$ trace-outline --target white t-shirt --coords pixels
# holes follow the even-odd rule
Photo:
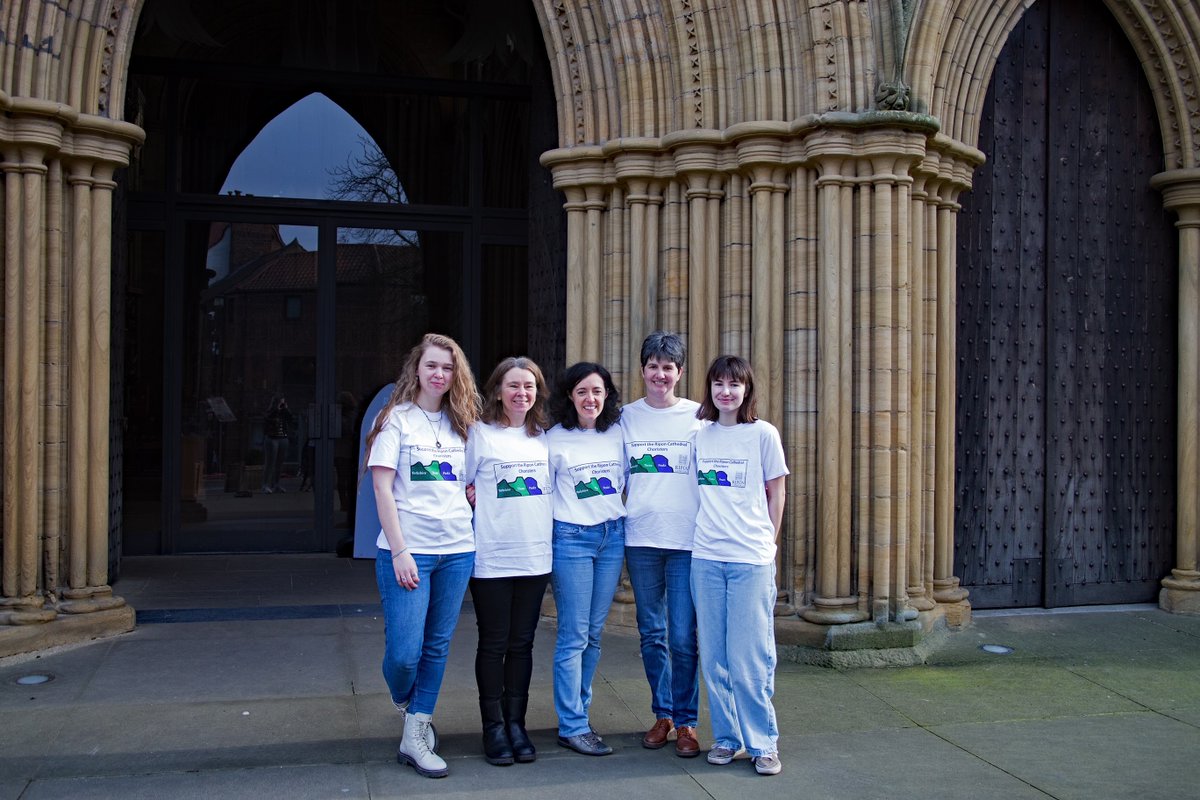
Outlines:
[[[653,408],[643,398],[622,407],[621,425],[624,435],[626,464],[628,469],[626,507],[626,546],[653,547],[667,549],[692,550],[699,495],[695,475],[694,439],[697,430],[709,424],[696,418],[699,403],[681,397],[676,404],[666,409]]]
[[[475,538],[476,550],[474,576],[478,578],[516,577],[549,574],[552,562],[552,486],[549,473],[547,438],[544,434],[533,437],[527,435],[524,426],[513,428],[478,422],[469,431],[466,460],[466,474],[475,487]]]
[[[710,423],[696,434],[696,475],[700,496],[700,510],[697,519],[693,557],[716,561],[763,565],[773,563],[776,554],[775,531],[769,516],[765,488],[766,481],[789,474],[779,433],[771,423],[760,420],[756,422],[725,426]]]
[[[625,483],[623,436],[619,425],[614,425],[604,432],[580,428],[567,429],[557,424],[547,432],[551,477],[554,482],[553,516],[555,520],[581,525],[593,525],[626,516],[621,496]]]
[[[471,526],[471,508],[465,497],[465,443],[453,429],[443,412],[425,415],[420,408],[411,403],[402,403],[393,408],[372,445],[367,465],[386,467],[396,471],[392,492],[406,546],[414,553],[443,555],[467,552],[474,550],[474,539]],[[391,549],[382,529],[377,538],[377,546],[382,549]]]

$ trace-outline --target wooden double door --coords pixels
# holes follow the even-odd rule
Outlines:
[[[958,231],[955,569],[976,608],[1124,603],[1152,600],[1173,563],[1176,512],[1177,241],[1172,222],[1148,180],[1162,169],[1162,141],[1153,103],[1138,60],[1120,28],[1099,4],[1076,0],[1034,4],[1010,38],[989,87],[979,146],[989,157],[963,201]]]

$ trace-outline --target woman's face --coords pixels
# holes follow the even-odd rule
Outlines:
[[[592,373],[579,381],[572,389],[570,398],[574,406],[580,427],[588,429],[595,428],[597,420],[603,410],[607,391],[603,380],[599,374]]]
[[[417,366],[417,370],[420,392],[430,399],[440,400],[449,389],[453,377],[454,367],[453,353],[444,348],[431,345],[425,349]]]
[[[712,381],[710,389],[713,402],[719,413],[726,414],[735,414],[742,405],[744,401],[745,385],[739,380],[731,376],[729,377],[717,377]]]
[[[657,358],[651,357],[642,368],[642,372],[647,398],[653,406],[657,407],[670,403],[674,396],[675,389],[681,377],[681,371],[675,363],[669,360],[661,361]]]
[[[506,416],[511,426],[523,425],[525,416],[532,408],[537,396],[537,385],[535,376],[530,370],[513,367],[506,372],[500,384],[500,399]]]

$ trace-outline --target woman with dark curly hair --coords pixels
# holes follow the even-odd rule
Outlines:
[[[551,399],[551,410],[558,424],[547,432],[551,478],[553,485],[553,551],[552,584],[559,619],[554,664],[554,700],[559,722],[558,744],[585,755],[602,756],[613,751],[590,726],[588,713],[592,695],[591,684],[600,658],[602,632],[623,565],[625,508],[621,497],[625,482],[624,445],[620,421],[620,396],[607,369],[596,363],[580,362],[566,369]]]

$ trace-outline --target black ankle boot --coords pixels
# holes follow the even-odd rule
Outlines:
[[[508,735],[502,709],[501,702],[497,700],[480,700],[480,705],[483,731],[482,740],[485,759],[488,763],[499,766],[505,766],[514,764],[514,756],[513,747]]]
[[[536,749],[526,733],[525,723],[528,701],[528,696],[514,697],[506,696],[503,701],[503,709],[506,731],[512,746],[512,750],[516,761],[522,763],[528,763],[536,760]]]

